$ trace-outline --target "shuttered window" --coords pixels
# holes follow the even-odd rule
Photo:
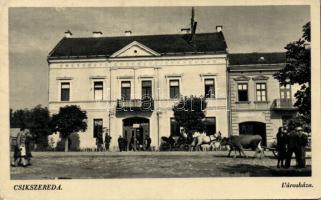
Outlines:
[[[97,100],[103,100],[103,82],[101,81],[95,81],[94,84],[94,99]]]
[[[130,100],[131,98],[131,85],[130,81],[122,81],[121,84],[121,98],[124,100]]]
[[[215,98],[215,88],[214,79],[205,79],[204,84],[205,82],[205,97],[210,98]]]
[[[280,86],[280,98],[283,99],[290,99],[292,98],[291,89],[291,85],[289,84],[284,85],[286,86]]]
[[[248,101],[248,84],[246,83],[239,83],[238,86],[238,101]]]
[[[61,85],[61,101],[69,101],[70,99],[70,83],[68,82],[62,82]]]
[[[170,80],[170,98],[173,99],[179,98],[180,95],[179,80]]]
[[[142,99],[147,99],[145,98],[151,99],[152,97],[152,81],[142,81]]]
[[[256,86],[256,100],[259,101],[267,101],[266,90],[266,83],[257,83]]]

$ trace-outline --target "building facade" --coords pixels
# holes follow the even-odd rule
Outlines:
[[[129,140],[134,136],[143,141],[148,135],[151,139],[151,145],[157,149],[160,144],[162,136],[178,135],[179,129],[173,117],[172,107],[178,102],[180,97],[193,95],[206,97],[207,101],[206,116],[205,121],[207,125],[208,132],[213,132],[221,131],[224,136],[228,136],[229,118],[228,100],[227,51],[227,46],[220,26],[216,32],[212,33],[140,36],[129,35],[121,37],[103,37],[100,32],[95,32],[92,38],[73,38],[70,32],[61,40],[48,56],[49,70],[49,109],[51,113],[57,113],[60,107],[68,105],[77,105],[88,114],[88,127],[85,133],[79,133],[79,148],[95,148],[97,134],[103,127],[112,138],[111,143],[111,149],[114,150],[118,148],[117,138],[121,136]]]
[[[151,137],[151,146],[157,149],[160,144],[162,136],[178,135],[180,130],[174,118],[172,109],[182,96],[203,96],[207,102],[205,123],[207,133],[214,133],[219,131],[225,136],[243,134],[260,134],[263,138],[263,145],[267,145],[273,141],[279,127],[294,115],[296,110],[293,106],[293,96],[297,88],[291,85],[281,86],[277,80],[273,78],[273,74],[285,66],[285,53],[256,53],[228,54],[227,47],[221,26],[218,26],[216,32],[195,34],[195,32],[172,35],[158,35],[132,36],[130,32],[126,32],[126,36],[116,37],[103,37],[101,32],[94,32],[92,37],[84,38],[73,37],[69,31],[66,35],[48,55],[49,73],[49,110],[52,114],[58,112],[60,107],[68,105],[78,105],[81,109],[86,111],[88,118],[86,132],[77,134],[79,141],[78,148],[96,148],[96,140],[98,133],[103,131],[112,137],[111,144],[112,151],[118,149],[117,139],[121,136],[129,141],[133,138],[144,141],[147,137]]]
[[[278,80],[273,77],[274,74],[285,66],[285,53],[243,53],[239,54],[229,54],[229,66],[228,70],[229,80],[229,101],[231,108],[230,132],[235,135],[242,134],[258,134],[262,136],[264,146],[268,145],[273,142],[277,133],[279,127],[284,125],[296,113],[296,109],[293,105],[295,91],[297,91],[298,86],[288,84],[285,86],[281,86]]]

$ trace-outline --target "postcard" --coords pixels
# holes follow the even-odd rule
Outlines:
[[[1,5],[0,69],[1,73],[1,141],[0,199],[211,199],[312,199],[321,197],[320,168],[320,7],[319,1],[176,1],[89,1],[5,1]]]

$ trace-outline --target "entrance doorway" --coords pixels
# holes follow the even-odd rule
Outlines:
[[[266,125],[265,123],[252,121],[253,122],[244,122],[239,124],[239,132],[240,136],[242,134],[259,135],[262,137],[262,145],[265,146],[266,146]]]
[[[149,150],[151,141],[150,139],[149,128],[149,119],[138,117],[133,117],[131,118],[127,118],[123,120],[123,138],[127,140],[126,149],[129,150],[138,151],[145,150]]]

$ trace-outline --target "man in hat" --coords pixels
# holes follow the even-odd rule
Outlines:
[[[296,130],[293,130],[288,133],[287,142],[287,148],[286,157],[285,168],[289,168],[290,166],[293,153],[295,154],[295,157],[298,162],[299,151],[298,153],[298,135]]]
[[[298,144],[297,149],[298,154],[297,163],[298,168],[304,168],[306,165],[306,161],[305,156],[306,158],[305,148],[308,142],[308,136],[306,132],[304,132],[302,127],[297,127],[296,129],[298,137],[297,135],[298,142],[296,143]]]

